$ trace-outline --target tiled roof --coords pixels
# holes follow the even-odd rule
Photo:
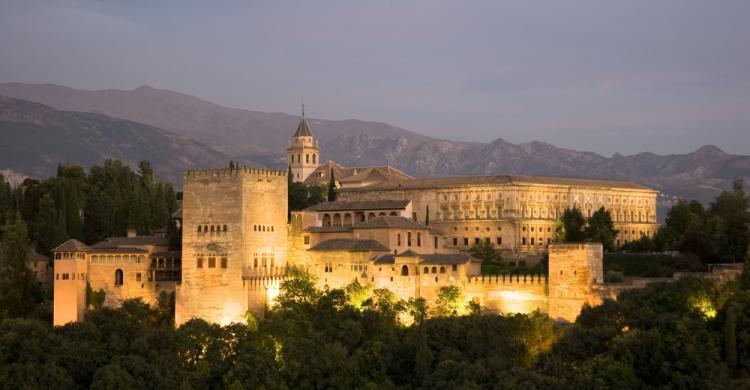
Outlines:
[[[376,240],[372,239],[330,239],[316,245],[309,250],[314,251],[388,251],[388,249]]]
[[[388,228],[411,229],[429,230],[430,227],[404,217],[394,216],[381,216],[370,220],[353,225],[353,229],[369,229]]]
[[[165,252],[157,252],[151,253],[150,257],[153,258],[182,258],[182,252],[180,251],[169,251]]]
[[[113,248],[124,246],[139,246],[143,245],[166,246],[168,245],[168,238],[164,237],[150,236],[138,236],[134,237],[111,237],[106,239],[91,246],[92,249]]]
[[[418,256],[417,264],[434,264],[438,265],[443,264],[443,265],[462,264],[470,262],[481,262],[481,260],[464,253],[452,254],[417,254],[405,252],[399,255],[387,254],[375,257],[373,260],[375,264],[391,264],[395,263],[395,257],[410,256]]]
[[[342,190],[352,192],[378,190],[411,189],[422,189],[456,187],[479,185],[492,185],[533,184],[580,187],[611,188],[642,190],[653,190],[646,186],[627,181],[571,178],[557,177],[510,175],[500,175],[496,176],[456,176],[402,180],[391,180],[360,188],[350,188]]]
[[[304,211],[336,211],[359,210],[401,210],[406,208],[411,201],[409,200],[374,200],[366,201],[341,201],[325,202],[309,207]]]
[[[470,262],[481,262],[482,260],[474,257],[468,254],[462,253],[455,254],[433,254],[421,255],[419,263],[422,264],[462,264]]]
[[[302,118],[295,133],[294,132],[294,137],[305,136],[313,137],[312,136],[312,134],[306,121],[304,118]]]
[[[389,166],[355,167],[347,168],[333,161],[329,161],[317,167],[303,182],[308,185],[318,185],[328,183],[331,170],[333,171],[336,181],[343,183],[361,181],[411,180],[413,177],[396,168]]]
[[[90,248],[76,239],[70,239],[61,244],[52,250],[52,252],[89,252]]]
[[[103,253],[110,254],[108,253],[119,254],[144,254],[148,253],[148,250],[132,247],[101,247],[91,246],[91,253],[101,254]]]
[[[348,226],[312,226],[304,229],[305,232],[316,233],[325,233],[348,232],[352,232],[352,226],[350,225]]]

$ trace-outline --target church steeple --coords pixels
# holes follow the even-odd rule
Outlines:
[[[288,163],[291,168],[294,181],[301,182],[305,180],[319,165],[319,159],[320,151],[307,122],[305,118],[305,109],[303,103],[302,108],[302,116],[288,148],[287,147],[288,157]]]

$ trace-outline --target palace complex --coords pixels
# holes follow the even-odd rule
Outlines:
[[[325,202],[288,215],[288,172],[237,167],[184,172],[182,208],[173,216],[181,225],[182,251],[170,251],[166,235],[115,237],[89,247],[73,239],[54,249],[54,324],[82,320],[93,292],[104,292],[104,305],[118,305],[123,299],[138,297],[154,304],[163,292],[175,294],[175,319],[177,326],[195,317],[222,324],[244,320],[247,311],[261,313],[273,303],[289,266],[305,267],[317,277],[320,288],[341,288],[354,281],[392,291],[401,299],[421,297],[432,303],[442,286],[459,286],[464,302],[473,301],[488,312],[545,312],[553,317],[573,321],[584,303],[595,304],[609,294],[604,283],[601,244],[556,244],[556,224],[565,208],[579,208],[586,217],[602,207],[610,211],[618,231],[617,246],[656,232],[656,190],[624,181],[504,175],[494,176],[466,176],[418,179],[390,166],[347,168],[334,162],[320,163],[320,150],[303,116],[286,152],[293,180],[310,184],[327,184],[333,174],[338,189],[336,202]],[[549,254],[548,275],[482,275],[481,261],[467,253],[470,246],[487,241],[507,259],[532,264],[544,254]]]

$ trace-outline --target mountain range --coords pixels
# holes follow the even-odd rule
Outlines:
[[[181,169],[224,165],[230,159],[271,168],[284,168],[285,150],[299,120],[299,116],[229,108],[185,94],[144,86],[131,90],[83,90],[50,84],[0,83],[0,95],[12,98],[0,100],[0,169],[10,169],[28,175],[46,176],[59,161],[90,165],[108,157],[116,157],[130,163],[147,158],[162,175],[173,180],[179,178]],[[389,164],[418,177],[448,175],[518,174],[623,179],[645,184],[670,195],[707,201],[723,189],[729,189],[735,177],[750,177],[750,156],[729,154],[714,146],[706,145],[691,153],[664,155],[645,153],[607,157],[592,152],[569,150],[538,141],[514,144],[499,138],[490,143],[465,142],[437,139],[384,123],[351,119],[338,121],[308,118],[308,123],[320,144],[322,157],[350,166],[380,165]]]

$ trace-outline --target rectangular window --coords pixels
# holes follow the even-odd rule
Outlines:
[[[221,268],[227,268],[228,263],[228,259],[226,257],[222,257],[221,260]]]
[[[453,264],[452,267],[452,271],[455,271],[453,272],[457,271],[458,266],[455,264]]]
[[[63,273],[62,276],[62,280],[69,280],[69,274],[67,273]]]
[[[485,240],[486,243],[489,244],[491,243],[491,241],[489,237],[486,237]]]
[[[458,246],[458,239],[454,237],[453,240],[453,246]]]
[[[399,233],[397,233],[397,246],[401,246],[401,234]]]
[[[476,237],[474,241],[476,245],[479,245],[480,243],[480,238]]]
[[[310,237],[309,235],[305,235],[304,238],[304,243],[305,245],[309,245],[310,243]]]
[[[468,246],[469,244],[469,238],[465,237],[463,241],[464,241],[464,246]]]
[[[59,273],[56,273],[56,280],[59,280],[59,275],[60,277]],[[618,244],[619,246],[619,241]]]
[[[417,235],[417,246],[420,247],[421,247],[421,233],[418,232]]]
[[[527,239],[528,238],[524,237],[522,239],[522,244],[525,245],[527,244]]]
[[[197,268],[203,268],[203,258],[198,258],[197,261]]]
[[[415,221],[417,221],[417,214],[418,213],[414,212],[412,214],[412,219]]]
[[[208,260],[208,267],[211,268],[215,268],[216,266],[216,262],[214,257],[209,257]]]
[[[140,282],[142,279],[141,273],[139,272],[138,271],[135,275],[136,277],[136,281]]]
[[[531,245],[534,245],[535,243],[535,238],[532,237],[531,240]]]
[[[411,246],[412,244],[412,239],[411,241],[412,235],[411,237],[411,232],[407,232],[407,246]]]
[[[437,249],[438,247],[438,237],[434,237],[434,248]]]

